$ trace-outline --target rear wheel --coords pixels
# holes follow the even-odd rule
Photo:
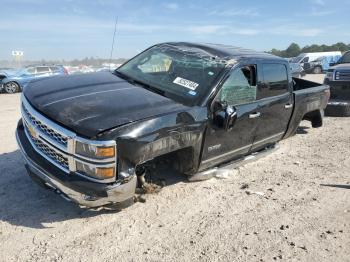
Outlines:
[[[322,72],[322,68],[318,66],[314,68],[313,73],[316,74],[321,74]]]
[[[13,82],[8,82],[10,83],[6,83],[4,86],[4,89],[6,93],[8,93],[12,94],[18,92],[20,89],[19,85],[17,84],[19,83]]]

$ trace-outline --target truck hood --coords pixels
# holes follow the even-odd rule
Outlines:
[[[330,69],[350,69],[350,63],[345,63],[341,64],[337,64],[329,68]]]
[[[126,81],[108,72],[101,72],[83,75],[63,76],[58,76],[34,81],[24,90],[24,94],[30,104],[44,115],[54,121],[79,134],[90,138],[95,136],[99,133],[112,128],[143,119],[153,117],[159,115],[187,109],[187,107],[172,100],[138,86],[133,85]]]

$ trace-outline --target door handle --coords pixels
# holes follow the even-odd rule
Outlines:
[[[286,108],[284,109],[288,109],[293,107],[293,104],[289,103],[287,105],[286,103],[284,107]]]
[[[249,118],[256,118],[260,117],[261,113],[259,112],[255,112],[257,113],[249,114]]]

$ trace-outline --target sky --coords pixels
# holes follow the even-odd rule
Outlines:
[[[291,42],[295,42],[302,46],[310,44],[333,44],[337,42],[350,43],[350,0],[331,1],[327,0],[295,0],[291,1],[273,0],[252,0],[248,1],[222,0],[211,1],[207,0],[194,1],[126,0],[1,0],[0,33],[0,60],[12,60],[11,50],[23,50],[25,60],[50,59],[79,59],[87,57],[109,58],[111,49],[115,21],[118,16],[117,28],[113,58],[130,58],[151,45],[162,42],[171,41],[187,41],[194,42],[228,44],[263,51],[271,50],[272,48],[285,49]]]

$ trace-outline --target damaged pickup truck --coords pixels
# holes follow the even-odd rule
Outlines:
[[[322,127],[323,111],[327,104],[330,94],[327,86],[291,77],[290,68],[286,60],[269,54],[222,45],[177,42],[158,44],[149,48],[128,61],[112,74],[105,72],[35,80],[23,92],[21,101],[22,117],[18,124],[16,135],[29,175],[40,184],[83,206],[92,207],[124,202],[133,198],[137,187],[142,187],[147,173],[157,168],[157,161],[167,159],[176,169],[190,177],[261,152],[295,133],[301,120],[310,120],[313,127]]]

